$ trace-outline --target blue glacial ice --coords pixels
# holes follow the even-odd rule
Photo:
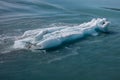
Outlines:
[[[46,28],[31,30],[25,31],[24,34],[17,39],[16,39],[14,43],[13,48],[18,49],[34,49],[32,50],[37,49],[47,49],[55,47],[60,45],[64,43],[65,42],[73,41],[77,39],[85,37],[87,35],[97,36],[99,34],[99,30],[101,32],[106,32],[108,31],[108,27],[109,21],[108,21],[104,18],[100,19],[102,18],[96,18],[98,19],[93,19],[89,22],[86,22],[82,24],[75,26],[62,26],[54,27]]]

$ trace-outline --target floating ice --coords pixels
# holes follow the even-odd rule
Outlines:
[[[91,35],[95,36],[98,35],[98,31],[102,32],[106,32],[108,31],[107,29],[107,25],[110,23],[104,18],[100,18],[96,19],[93,19],[89,22],[81,24],[77,26],[70,27],[68,26],[54,27],[41,29],[31,30],[26,31],[21,37],[16,40],[15,41],[13,47],[13,48],[24,49],[46,49],[55,47],[60,45],[64,43],[65,42],[67,42],[72,41],[77,39],[82,38],[87,35]]]

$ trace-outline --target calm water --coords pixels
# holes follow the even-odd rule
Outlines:
[[[120,80],[120,1],[118,0],[63,0],[0,0],[0,80]],[[21,35],[27,30],[49,27],[51,27],[65,25],[76,25],[80,24],[84,22],[87,22],[94,18],[107,18],[111,23],[109,27],[109,29],[110,33],[106,34],[103,33],[96,37],[88,37],[79,41],[75,42],[71,44],[67,44],[59,48],[59,49],[47,51],[40,51],[18,50],[11,50],[11,47],[14,43],[14,41],[16,37]]]

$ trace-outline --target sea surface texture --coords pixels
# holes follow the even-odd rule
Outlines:
[[[120,0],[0,0],[0,80],[120,80]]]

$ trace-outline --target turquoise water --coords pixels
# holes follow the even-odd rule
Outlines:
[[[120,78],[120,23],[120,1],[118,0],[98,0],[45,0],[0,0],[0,80],[64,80],[100,80],[119,80]],[[109,33],[103,33],[95,37],[88,37],[69,44],[66,44],[57,49],[53,50],[44,51],[16,50],[11,50],[11,46],[13,45],[16,38],[17,37],[22,35],[25,31],[30,30],[41,28],[46,28],[50,27],[68,25],[66,26],[78,25],[84,22],[87,22],[94,18],[107,18],[111,23],[109,26]]]

